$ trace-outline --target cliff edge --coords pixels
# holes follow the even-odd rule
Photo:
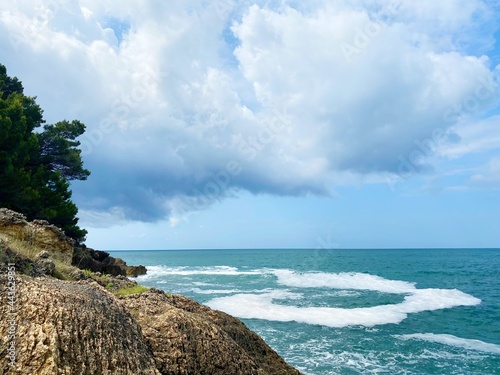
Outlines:
[[[270,375],[301,374],[290,366],[256,334],[248,329],[241,321],[222,312],[213,310],[183,296],[171,295],[159,290],[144,288],[122,275],[113,276],[81,270],[72,266],[73,244],[61,231],[43,222],[28,223],[21,215],[17,217],[10,212],[0,210],[0,374],[110,374],[180,374],[185,375],[212,374]]]

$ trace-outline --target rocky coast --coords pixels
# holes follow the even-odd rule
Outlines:
[[[250,330],[239,320],[220,311],[213,310],[181,295],[172,295],[160,290],[142,287],[129,277],[146,273],[144,266],[128,266],[123,260],[111,257],[108,253],[75,245],[61,230],[43,221],[28,222],[23,215],[0,208],[0,374],[110,374],[177,374],[181,375],[214,374],[269,375],[301,374],[289,365],[255,333]]]

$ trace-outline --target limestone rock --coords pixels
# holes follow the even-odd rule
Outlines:
[[[112,257],[107,253],[81,247],[73,252],[72,243],[62,232],[42,221],[27,222],[25,216],[0,208],[0,374],[46,375],[50,374],[145,375],[300,375],[298,371],[291,367],[258,336],[237,319],[226,314],[201,305],[186,297],[166,294],[156,289],[119,299],[110,293],[122,289],[133,289],[138,283],[126,277],[145,273],[145,267],[129,267],[122,259]],[[11,315],[8,286],[12,273],[10,264],[15,264],[16,281],[15,318],[14,325],[8,322]],[[14,326],[16,359],[14,369],[9,366],[8,349],[11,343],[8,335]],[[96,266],[94,275],[69,266],[71,259]],[[58,266],[57,276],[61,277],[61,270],[65,269],[65,275],[77,281],[61,281],[52,277],[56,259]],[[107,274],[114,269],[117,276]]]
[[[49,258],[40,258],[35,262],[35,266],[39,274],[53,276],[56,268],[54,262]]]
[[[290,366],[256,334],[248,329],[241,321],[222,312],[213,310],[190,299],[179,295],[167,295],[161,291],[152,289],[150,292],[128,296],[122,300],[142,327],[145,338],[154,353],[157,367],[163,374],[196,375],[206,374],[219,375],[237,374],[242,375],[300,375],[299,371]]]
[[[145,275],[147,272],[147,270],[145,266],[140,265],[138,266],[127,266],[126,271],[127,276],[134,277],[136,277],[141,275]]]
[[[32,248],[46,250],[52,258],[58,259],[67,264],[71,264],[74,242],[71,238],[67,237],[63,231],[55,226],[41,220],[36,220],[32,222],[28,222],[25,216],[19,213],[4,208],[0,208],[0,227],[1,237],[10,241],[19,241]]]
[[[103,251],[95,250],[91,248],[83,246],[75,249],[73,256],[72,264],[77,267],[95,272],[99,272],[112,275],[113,276],[137,276],[146,274],[146,268],[143,266],[129,266],[122,259],[113,257],[108,253]]]
[[[81,269],[75,268],[69,275],[72,280],[78,280],[76,281],[83,280],[84,280],[88,278],[83,272]]]
[[[65,282],[50,278],[32,278],[25,276],[16,276],[16,309],[16,357],[14,370],[10,367],[7,355],[0,356],[0,373],[43,375],[62,374],[100,375],[140,374],[160,375],[156,368],[152,352],[146,343],[139,326],[133,317],[117,299],[94,283],[82,282]],[[8,304],[2,303],[0,307],[0,332],[1,352],[5,354],[8,343],[8,331],[10,326],[7,322]],[[6,301],[6,291],[7,281],[5,274],[0,277],[0,292],[2,301]]]
[[[138,285],[136,281],[120,275],[118,276],[112,276],[108,274],[99,275],[99,273],[91,274],[87,277],[82,271],[82,279],[90,279],[94,281],[98,284],[103,287],[108,291],[112,293],[116,292],[121,289],[125,289],[132,288]],[[77,280],[77,278],[74,279]]]
[[[16,252],[11,246],[10,241],[2,238],[2,234],[0,232],[0,274],[6,274],[8,271],[8,263],[15,264],[17,274],[23,274],[35,277],[37,276],[41,276],[42,274],[36,266],[35,261]]]
[[[148,292],[118,299],[91,280],[75,282],[62,281],[48,277],[34,278],[18,274],[16,279],[15,324],[15,346],[16,358],[12,369],[9,364],[10,360],[7,355],[0,356],[0,373],[42,375],[56,374],[107,375],[203,375],[301,375],[298,371],[287,364],[258,336],[252,332],[239,320],[221,312],[212,310],[185,297],[175,295],[171,296],[154,289]],[[3,302],[0,306],[0,352],[6,354],[9,346],[9,305]],[[7,275],[3,273],[0,277],[0,299],[7,301]]]

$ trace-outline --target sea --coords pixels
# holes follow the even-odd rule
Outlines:
[[[500,249],[332,249],[252,249],[234,250],[130,251],[113,251],[112,256],[123,258],[130,265],[146,265],[147,274],[136,279],[143,285],[187,296],[214,309],[223,311],[241,319],[249,328],[257,333],[290,364],[306,374],[500,374]]]

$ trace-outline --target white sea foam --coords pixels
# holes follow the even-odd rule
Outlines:
[[[298,307],[273,303],[273,300],[299,298],[297,293],[292,294],[285,290],[262,291],[262,293],[237,294],[213,299],[206,304],[212,308],[224,311],[241,318],[250,318],[278,321],[294,321],[310,324],[315,324],[333,327],[342,327],[353,325],[371,326],[394,323],[399,323],[406,318],[408,314],[454,307],[475,305],[481,303],[479,299],[455,289],[417,289],[412,283],[390,280],[368,274],[352,273],[329,274],[325,273],[297,273],[286,270],[273,270],[280,284],[296,288],[301,287],[311,288],[316,287],[342,288],[364,290],[371,290],[389,293],[407,294],[401,303],[361,308],[305,307]]]
[[[415,285],[409,282],[396,280],[390,280],[374,275],[362,273],[331,273],[315,272],[299,273],[289,270],[284,269],[282,270],[273,270],[273,274],[277,276],[279,284],[291,287],[308,288],[325,288],[342,289],[365,290],[378,291],[388,293],[412,293],[415,289]]]
[[[208,289],[194,288],[190,290],[192,291],[191,292],[199,294],[231,294],[239,292],[239,290],[229,289]]]
[[[288,290],[268,289],[243,293],[237,290],[223,288],[217,289],[218,285],[212,284],[210,288],[199,288],[202,284],[195,284],[199,287],[189,290],[199,294],[234,294],[212,299],[207,303],[210,307],[221,310],[241,318],[253,318],[278,321],[291,321],[335,327],[343,327],[351,325],[371,326],[401,322],[408,314],[454,307],[475,305],[481,303],[479,299],[455,289],[417,289],[414,283],[398,280],[389,280],[379,276],[362,273],[347,273],[297,272],[285,269],[262,269],[241,271],[235,267],[225,266],[197,267],[179,267],[153,266],[148,268],[148,274],[140,277],[145,279],[161,279],[166,276],[180,276],[203,275],[228,276],[257,275],[276,277],[278,284],[293,288],[327,288],[342,292],[357,290],[365,290],[406,295],[401,303],[358,308],[316,307],[299,307],[274,303],[274,300],[286,299],[290,300],[303,298],[301,293],[292,293]]]
[[[253,275],[261,273],[260,271],[239,271],[236,267],[224,266],[196,267],[179,267],[157,266],[149,266],[147,269],[147,274],[138,277],[138,280],[144,280],[160,278],[164,276],[175,275],[179,276],[202,275],[225,275],[230,276],[249,275]]]
[[[354,348],[343,349],[351,346],[352,338],[347,335],[336,335],[334,339],[329,335],[319,335],[312,337],[303,336],[300,340],[294,340],[284,352],[291,363],[305,374],[314,375],[319,373],[332,375],[341,373],[372,374],[419,374],[425,372],[417,370],[425,368],[426,364],[446,363],[441,373],[465,373],[460,367],[466,357],[470,363],[483,361],[484,353],[477,352],[459,353],[454,353],[444,350],[424,350],[423,353],[419,351],[404,351],[378,344],[378,339],[368,342],[368,336],[363,336],[363,350],[359,351]],[[322,371],[313,371],[322,366]],[[415,365],[415,369],[407,369],[413,365]]]
[[[500,354],[500,345],[489,343],[474,339],[467,339],[447,334],[421,333],[414,334],[398,335],[394,336],[403,340],[408,340],[413,339],[426,341],[438,343],[461,348],[489,353],[492,354]]]
[[[329,296],[338,297],[357,297],[361,295],[361,292],[358,292],[350,290],[337,290],[339,291],[335,291],[328,294]]]

